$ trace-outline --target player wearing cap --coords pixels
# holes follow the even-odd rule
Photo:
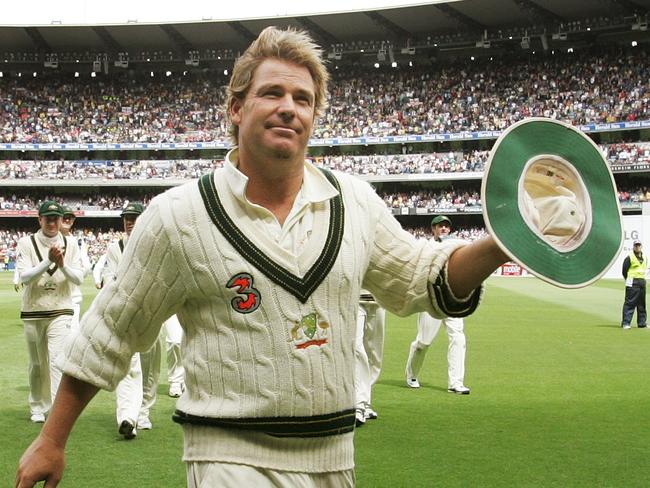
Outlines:
[[[40,230],[31,236],[21,238],[17,245],[17,274],[20,284],[24,285],[21,314],[28,347],[29,365],[29,403],[32,422],[40,423],[44,422],[58,388],[62,373],[57,363],[57,358],[62,351],[64,340],[70,329],[71,319],[73,315],[72,288],[82,283],[82,273],[78,247],[72,240],[63,236],[60,231],[63,209],[58,203],[48,200],[39,207],[38,218]]]
[[[646,278],[648,264],[642,251],[642,243],[638,240],[634,240],[632,252],[624,259],[622,267],[622,273],[626,283],[625,294],[625,299],[622,314],[622,328],[628,331],[631,327],[631,322],[636,308],[637,312],[637,324],[639,328],[645,328],[647,324],[646,301]]]
[[[72,230],[76,217],[75,213],[70,207],[63,206],[63,215],[61,225],[61,232],[64,236],[69,237],[73,240],[78,247],[82,272],[84,278],[91,272],[92,268],[88,254],[88,248],[82,239],[76,240],[72,234]],[[71,328],[75,329],[79,326],[80,312],[81,304],[83,300],[83,296],[79,286],[72,284],[72,298],[74,314],[71,323]]]
[[[131,364],[127,375],[118,385],[116,389],[116,414],[119,432],[127,439],[133,439],[137,434],[137,428],[148,430],[153,427],[149,417],[150,410],[156,401],[156,393],[159,382],[160,373],[161,351],[160,341],[156,341],[150,349],[145,352],[134,354],[131,359]],[[98,262],[97,266],[101,266],[102,282],[106,283],[110,280],[114,280],[117,274],[117,270],[126,244],[137,219],[144,210],[143,205],[137,202],[127,205],[121,214],[123,221],[126,237],[110,244],[106,254],[105,265]],[[184,389],[184,372],[180,360],[180,344],[182,336],[182,330],[174,315],[164,323],[167,332],[168,354],[168,364],[170,364],[170,396],[179,397]]]
[[[466,340],[464,332],[464,322],[462,318],[448,317],[441,320],[432,317],[429,313],[418,313],[417,320],[418,333],[415,341],[411,343],[409,355],[406,366],[406,382],[410,388],[420,388],[418,376],[428,349],[439,331],[441,324],[445,325],[449,341],[447,360],[448,364],[448,392],[459,394],[469,394],[471,390],[464,385]],[[448,237],[451,230],[451,220],[445,216],[437,216],[432,219],[431,226],[434,240],[439,242]]]
[[[135,353],[131,358],[129,369],[126,375],[118,384],[115,390],[116,394],[116,415],[119,433],[129,440],[135,438],[137,434],[137,423],[143,401],[143,377],[140,353]],[[138,203],[130,203],[123,210],[121,214],[125,236],[109,245],[107,250],[105,263],[102,269],[102,282],[105,284],[116,279],[118,269],[124,250],[137,219],[144,210],[143,204]]]

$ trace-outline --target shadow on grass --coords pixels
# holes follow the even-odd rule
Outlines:
[[[620,323],[602,323],[598,324],[591,324],[591,326],[602,328],[622,329]],[[647,327],[643,328],[642,326],[641,330],[650,330],[650,328]],[[634,329],[639,328],[636,326],[632,325],[633,330]]]
[[[11,423],[21,423],[26,426],[31,425],[36,426],[39,430],[41,424],[35,424],[30,421],[30,414],[29,407],[26,400],[24,408],[21,406],[3,407],[1,411],[2,413],[2,421],[0,424],[2,424],[6,422]]]
[[[377,384],[386,385],[386,386],[395,387],[407,390],[435,390],[447,393],[447,388],[435,385],[430,385],[426,383],[420,383],[420,388],[418,389],[411,388],[407,386],[405,381],[400,381],[388,379],[378,381]]]

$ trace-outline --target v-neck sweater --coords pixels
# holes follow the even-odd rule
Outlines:
[[[64,258],[64,265],[75,272],[80,274],[80,260],[78,248],[72,239],[65,237],[59,233],[54,237],[47,237],[40,230],[33,235],[39,252],[34,247],[31,237],[24,237],[19,240],[17,246],[17,270],[19,275],[27,272],[39,265],[43,267],[43,272],[25,285],[22,299],[21,316],[22,320],[52,318],[62,315],[73,315],[72,300],[72,292],[73,284],[61,269],[53,267],[48,258],[49,246],[56,244],[63,248],[65,239],[67,240],[66,251]]]
[[[362,286],[373,294],[383,307],[403,317],[424,310],[437,317],[471,313],[479,302],[480,288],[466,300],[456,300],[446,286],[445,266],[450,254],[464,243],[456,241],[434,243],[418,240],[403,230],[369,184],[340,172],[329,177],[305,163],[319,185],[330,185],[332,197],[307,205],[314,225],[298,256],[279,245],[231,187],[227,167],[155,197],[134,227],[116,275],[103,288],[84,317],[79,331],[68,341],[64,372],[105,389],[113,389],[126,372],[133,352],[147,350],[156,339],[163,321],[176,313],[185,333],[183,344],[186,390],[178,401],[176,419],[184,423],[184,460],[233,462],[288,471],[323,472],[350,469],[354,465],[352,428],[348,429],[348,414],[354,419],[354,343],[358,301]],[[314,433],[312,426],[321,422],[339,435],[330,435],[326,428]],[[289,438],[277,432],[288,428]]]

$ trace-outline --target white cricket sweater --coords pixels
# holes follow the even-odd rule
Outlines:
[[[101,287],[103,280],[102,275],[103,277],[103,272],[105,264],[107,257],[106,252],[98,258],[96,262],[92,268],[92,272],[93,280],[97,288]]]
[[[124,238],[112,241],[107,248],[105,261],[101,270],[101,281],[105,284],[109,281],[115,280],[116,278],[118,266],[123,254],[123,249],[126,244],[128,238],[125,234]]]
[[[232,462],[283,470],[306,472],[336,471],[353,468],[354,380],[354,348],[357,308],[362,285],[387,309],[402,316],[424,310],[436,316],[471,313],[478,303],[479,293],[475,291],[466,302],[452,299],[441,271],[458,243],[447,245],[417,241],[401,227],[369,185],[346,174],[336,174],[342,197],[311,205],[313,230],[299,257],[284,250],[246,211],[246,204],[232,194],[225,167],[201,179],[170,190],[154,198],[136,224],[119,265],[116,280],[108,281],[83,318],[79,332],[70,340],[62,369],[68,374],[106,389],[113,389],[127,371],[132,353],[147,350],[155,340],[165,319],[176,313],[184,330],[183,355],[187,389],[177,404],[177,419],[185,423],[185,460]],[[318,178],[326,177],[306,162],[305,171]],[[213,421],[221,426],[203,426]]]
[[[72,239],[66,238],[60,233],[55,237],[49,238],[39,231],[33,236],[37,246],[35,250],[31,236],[22,237],[17,243],[17,273],[23,276],[40,264],[43,268],[42,274],[25,284],[22,299],[21,319],[40,319],[51,318],[62,315],[73,315],[71,294],[73,284],[63,271],[48,260],[48,253],[51,245],[56,244],[65,249],[64,266],[73,273],[81,275],[81,267],[78,247]]]

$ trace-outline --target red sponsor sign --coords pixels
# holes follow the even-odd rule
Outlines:
[[[522,276],[523,272],[523,268],[516,263],[509,262],[501,266],[501,275],[506,276]]]
[[[33,216],[37,216],[38,214],[36,210],[10,210],[6,209],[8,210],[0,210],[0,216],[18,217]]]

